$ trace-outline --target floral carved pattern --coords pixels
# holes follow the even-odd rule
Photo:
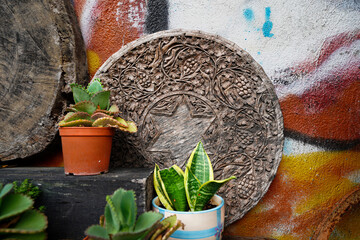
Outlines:
[[[139,132],[133,135],[122,134],[115,139],[113,151],[113,159],[122,158],[121,162],[114,164],[130,167],[154,167],[155,162],[162,168],[174,165],[184,166],[192,150],[201,139],[212,161],[216,178],[224,178],[234,175],[238,178],[231,181],[218,192],[226,201],[226,225],[236,221],[257,204],[267,191],[280,163],[283,145],[283,120],[278,101],[272,85],[260,65],[256,63],[250,55],[234,44],[220,37],[199,32],[171,30],[148,35],[129,44],[113,55],[99,70],[95,76],[101,78],[108,89],[112,90],[111,100],[119,106],[125,117],[137,122]]]

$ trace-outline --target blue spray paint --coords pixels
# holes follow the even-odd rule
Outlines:
[[[254,20],[254,14],[252,9],[248,8],[246,9],[244,9],[243,14],[246,20],[249,22]]]
[[[271,11],[270,7],[266,7],[265,10],[265,24],[264,22],[262,29],[264,38],[265,37],[271,37],[275,35],[272,33],[271,32],[273,25],[274,24],[270,21],[270,17]]]

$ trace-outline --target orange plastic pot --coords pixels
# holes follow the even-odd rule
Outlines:
[[[112,142],[112,138],[114,134],[114,129],[109,127],[60,127],[59,131],[61,137],[65,175],[96,175],[108,172],[109,166]]]

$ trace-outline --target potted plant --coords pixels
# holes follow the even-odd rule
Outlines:
[[[137,210],[134,192],[130,190],[125,190],[121,188],[112,193],[114,194],[106,197],[107,205],[106,203],[104,215],[100,217],[100,225],[91,225],[84,233],[88,236],[84,239],[111,240],[141,240],[145,239],[154,240],[163,240],[168,239],[171,234],[178,228],[182,227],[181,221],[177,220],[175,215],[171,216],[160,221],[163,217],[163,215],[157,212],[146,212],[142,214],[136,219]]]
[[[221,239],[224,223],[225,209],[224,200],[219,196],[215,194],[221,186],[235,177],[233,176],[223,180],[214,180],[214,176],[211,162],[201,142],[199,142],[193,151],[186,165],[185,173],[176,164],[168,169],[160,170],[158,165],[155,166],[154,175],[154,186],[158,196],[152,200],[153,209],[161,213],[166,217],[172,214],[176,214],[178,219],[182,221],[185,226],[184,230],[178,230],[171,236],[175,239]]]
[[[115,105],[110,106],[110,92],[103,89],[100,79],[93,79],[86,88],[77,84],[71,84],[72,91],[75,104],[70,105],[66,110],[68,112],[59,123],[59,130],[61,138],[63,154],[65,174],[80,175],[94,175],[108,172],[112,141],[115,128],[132,133],[136,132],[137,128],[134,122],[125,120],[118,116],[119,112],[119,108]]]

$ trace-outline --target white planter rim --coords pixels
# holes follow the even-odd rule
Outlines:
[[[205,213],[215,211],[222,208],[224,204],[224,201],[222,197],[218,195],[214,195],[213,198],[215,197],[220,199],[221,203],[215,207],[210,209],[199,211],[193,211],[195,212],[187,211],[181,211],[169,210],[165,208],[159,207],[155,202],[158,198],[158,196],[153,199],[152,202],[152,206],[156,208],[159,212],[163,212],[165,211],[170,213],[179,214],[192,214]]]

